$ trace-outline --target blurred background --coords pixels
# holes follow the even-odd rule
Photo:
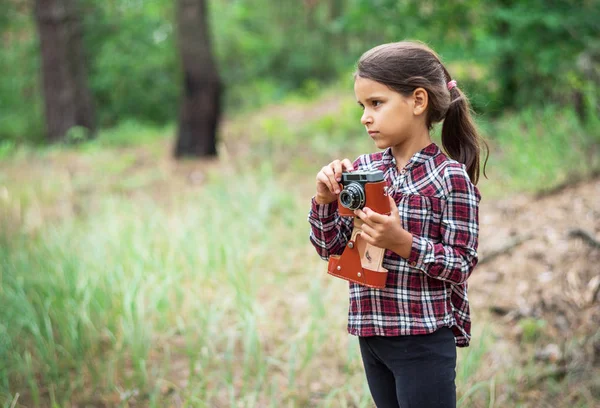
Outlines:
[[[459,350],[457,386],[460,407],[596,407],[600,400],[600,1],[468,0],[445,2],[403,0],[0,0],[0,404],[6,407],[372,407],[356,339],[346,334],[347,284],[325,274],[326,267],[308,241],[307,215],[317,170],[335,158],[354,158],[375,149],[360,123],[361,111],[354,98],[352,74],[360,54],[378,44],[406,39],[421,40],[436,50],[473,105],[477,123],[490,148],[487,176],[478,183],[482,193],[480,263],[469,281],[474,331],[471,347]]]

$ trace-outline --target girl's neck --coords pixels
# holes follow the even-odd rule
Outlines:
[[[426,132],[418,137],[414,137],[408,140],[403,143],[398,145],[392,146],[392,154],[396,161],[397,168],[401,169],[405,167],[414,154],[420,151],[432,143],[430,136],[428,132]]]

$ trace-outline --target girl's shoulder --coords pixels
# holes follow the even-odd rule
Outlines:
[[[455,175],[463,175],[468,178],[467,170],[465,165],[455,160],[450,158],[444,153],[440,151],[434,158],[435,167],[443,172],[446,176],[450,174]]]
[[[435,167],[441,176],[446,192],[455,191],[465,192],[476,196],[478,200],[481,198],[479,190],[472,182],[469,176],[465,165],[447,156],[442,152],[435,158]]]

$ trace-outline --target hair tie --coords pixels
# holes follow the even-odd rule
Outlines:
[[[452,80],[447,83],[447,87],[449,91],[453,89],[453,88],[457,86],[457,82],[456,80]]]

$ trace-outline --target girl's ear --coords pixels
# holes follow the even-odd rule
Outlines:
[[[424,113],[427,109],[428,105],[428,95],[427,91],[423,88],[418,87],[414,90],[412,95],[414,104],[413,107],[413,111],[414,115],[420,115]]]

